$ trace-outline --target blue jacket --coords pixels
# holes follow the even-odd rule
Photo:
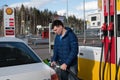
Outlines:
[[[54,53],[52,59],[52,61],[55,61],[59,63],[59,64],[63,64],[64,63],[68,65],[69,66],[76,64],[77,64],[77,60],[78,48],[78,40],[76,36],[70,28],[66,27],[65,29],[67,30],[65,34],[61,39],[61,36],[60,35],[56,35],[54,45]]]

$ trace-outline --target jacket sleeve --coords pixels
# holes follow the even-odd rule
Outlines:
[[[70,65],[73,61],[74,59],[75,61],[75,57],[77,60],[78,48],[78,40],[75,34],[73,33],[72,35],[71,33],[69,39],[70,37],[69,41],[70,39],[70,45],[71,51],[70,49],[70,54],[67,59],[65,63],[68,65]]]
[[[55,38],[53,51],[53,55],[51,61],[57,61],[57,38]]]

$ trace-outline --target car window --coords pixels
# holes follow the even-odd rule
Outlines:
[[[41,62],[39,58],[34,54],[34,52],[23,43],[17,42],[0,42],[0,67],[11,66],[17,65],[28,64],[34,63]]]

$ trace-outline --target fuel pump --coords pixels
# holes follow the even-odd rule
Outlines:
[[[108,42],[107,41],[108,41],[108,36],[107,36],[108,35],[108,32],[107,32],[107,26],[108,26],[108,6],[107,5],[108,5],[108,0],[104,0],[104,22],[103,25],[101,29],[103,31],[103,38],[102,38],[102,49],[101,49],[100,67],[99,67],[99,80],[103,80],[104,78],[103,78],[104,77],[104,70],[105,70],[106,63],[104,64],[104,66],[102,67],[103,64],[102,64],[102,60],[103,60],[103,54],[106,56],[108,50]],[[101,70],[103,70],[101,71]],[[106,62],[106,61],[105,62]]]
[[[102,80],[115,80],[115,73],[116,57],[116,46],[115,42],[116,43],[115,31],[114,27],[115,29],[114,25],[115,19],[115,0],[104,0],[104,19],[105,21],[102,27],[102,30],[104,34],[103,43],[102,42],[104,50],[103,52],[102,50],[103,54],[102,52],[101,55],[103,55],[104,52],[104,59],[104,63],[102,71],[102,77],[101,74],[101,66],[102,58],[101,59],[100,62],[100,71],[99,76],[100,74],[99,78],[100,77],[99,79],[101,80],[101,76],[102,78]],[[102,57],[103,57],[103,56],[101,56]]]
[[[101,0],[102,2],[102,10],[101,12],[103,16],[100,17],[102,18],[101,22],[103,25],[101,27],[101,31],[103,32],[102,41],[101,39],[102,44],[102,48],[100,47],[98,48],[101,48],[96,50],[95,47],[91,47],[85,46],[80,47],[80,55],[78,55],[79,63],[79,77],[85,80],[120,80],[120,0]],[[99,73],[95,73],[98,71],[99,69]],[[92,66],[88,68],[87,66]],[[85,71],[86,69],[87,71],[87,72]]]

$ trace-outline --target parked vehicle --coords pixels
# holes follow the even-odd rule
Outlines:
[[[22,40],[17,38],[11,37],[1,37],[0,40],[0,80],[58,80],[57,74],[56,74],[55,70],[54,70],[44,63],[40,57],[33,51],[31,47],[29,47],[27,43],[26,43]]]

